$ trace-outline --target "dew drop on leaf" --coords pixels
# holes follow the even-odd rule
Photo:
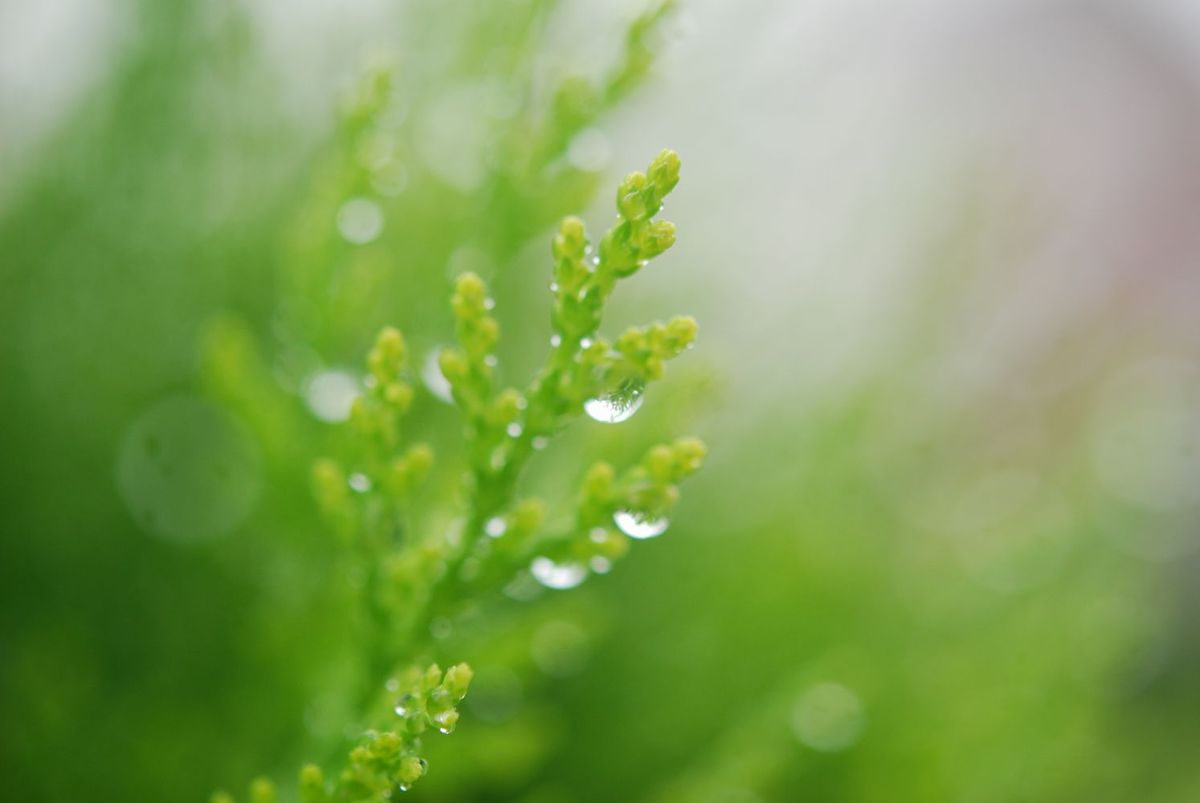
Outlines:
[[[443,734],[449,734],[453,732],[457,718],[453,709],[435,714],[431,718],[436,725],[439,731]]]
[[[585,402],[584,409],[588,416],[597,421],[604,423],[620,423],[632,417],[643,404],[645,383],[637,379],[627,379],[614,390],[601,396]]]
[[[406,717],[412,712],[415,699],[412,694],[405,694],[396,704],[394,710],[397,716]]]
[[[534,578],[542,585],[548,588],[561,590],[573,588],[579,585],[586,579],[587,569],[582,565],[575,563],[566,563],[560,564],[544,556],[535,558],[530,565],[530,571]]]
[[[426,387],[433,396],[446,403],[453,403],[453,398],[451,386],[449,382],[442,373],[439,363],[440,350],[435,349],[429,353],[422,367],[421,376]]]
[[[658,516],[650,516],[640,513],[621,509],[614,514],[613,519],[617,527],[629,537],[641,540],[656,537],[665,532],[669,525],[669,521],[666,517]]]

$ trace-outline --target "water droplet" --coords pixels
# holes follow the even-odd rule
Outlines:
[[[797,701],[792,713],[792,728],[799,740],[813,749],[825,752],[836,752],[846,749],[858,741],[865,723],[865,717],[862,705],[856,694],[846,687],[836,683],[819,683],[807,689]]]
[[[489,311],[495,309],[496,303],[494,299],[489,297],[485,299],[484,304],[484,308]]]
[[[418,762],[423,772],[427,771],[428,767],[428,761],[423,758],[418,758]]]
[[[549,442],[547,438],[543,436],[535,436],[531,442],[532,448],[537,451],[545,449]]]
[[[350,488],[358,493],[365,493],[371,490],[372,484],[370,480],[365,474],[356,472],[350,475],[347,481]]]
[[[605,543],[608,539],[608,532],[605,528],[596,527],[589,531],[589,539],[594,543]]]
[[[439,712],[430,717],[442,734],[449,734],[453,732],[458,718],[457,713],[452,709]]]
[[[496,367],[498,364],[498,358],[494,354],[490,354],[484,357],[484,363],[489,367]]]
[[[353,244],[366,244],[377,238],[382,231],[384,219],[381,207],[374,201],[362,197],[349,199],[340,208],[337,214],[337,226],[344,239]]]
[[[632,511],[620,510],[615,513],[613,517],[614,522],[620,530],[630,537],[641,540],[656,537],[664,533],[670,524],[666,517],[648,515]]]
[[[411,788],[411,784],[405,783],[398,783],[396,787],[398,791],[402,792],[408,792]]]
[[[587,569],[582,565],[575,563],[568,563],[560,564],[544,556],[535,558],[530,565],[530,570],[533,576],[539,583],[548,588],[560,590],[573,588],[579,585],[586,579]]]
[[[510,437],[515,438],[519,438],[524,430],[520,423],[511,423],[506,428],[506,434]]]
[[[612,569],[612,562],[608,559],[600,556],[596,556],[590,559],[589,565],[592,570],[593,571],[599,574],[606,574]]]
[[[447,403],[453,403],[453,399],[451,385],[442,373],[438,360],[440,351],[436,349],[429,353],[424,362],[421,374],[423,382],[431,394],[440,400]]]
[[[357,378],[347,370],[329,370],[316,373],[304,381],[303,393],[306,404],[315,417],[323,421],[333,423],[341,422],[348,419],[355,399],[359,396],[359,384]]]
[[[580,340],[580,344],[579,344],[582,349],[587,349],[591,347],[594,341],[590,337],[585,337]]]
[[[632,417],[643,404],[645,383],[637,379],[628,379],[623,382],[613,391],[602,396],[585,402],[584,408],[587,415],[597,421],[605,423],[620,423]]]
[[[416,700],[415,696],[411,694],[406,694],[397,702],[394,708],[395,714],[400,717],[406,717],[413,713]]]
[[[562,343],[562,337],[558,334],[553,334],[550,339],[550,343],[551,347],[556,348],[560,347]]]
[[[491,517],[485,524],[484,528],[485,532],[489,537],[498,538],[504,534],[508,526],[502,517]]]
[[[399,687],[399,680],[394,677],[387,679],[385,686],[388,692],[394,692],[398,691]]]

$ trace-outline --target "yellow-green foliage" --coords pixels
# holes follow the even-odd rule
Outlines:
[[[431,623],[493,593],[527,572],[553,589],[578,585],[590,572],[605,573],[628,551],[630,539],[664,519],[679,498],[678,483],[700,467],[706,451],[699,439],[683,438],[651,448],[639,462],[621,471],[602,461],[586,471],[569,525],[548,528],[542,499],[518,497],[517,483],[527,463],[591,403],[628,404],[663,373],[665,363],[693,345],[697,324],[688,316],[628,329],[613,344],[599,335],[605,304],[621,280],[633,275],[674,243],[674,225],[656,218],[665,197],[679,181],[679,158],[667,149],[642,173],[632,173],[622,182],[617,197],[618,221],[604,236],[594,256],[583,223],[573,216],[563,220],[552,242],[554,300],[549,354],[526,388],[497,387],[500,329],[486,283],[474,272],[458,276],[450,301],[458,347],[443,349],[437,362],[462,416],[466,466],[459,526],[432,532],[410,526],[422,483],[435,461],[431,445],[410,438],[403,422],[416,397],[409,376],[410,353],[402,332],[388,325],[380,331],[366,358],[366,386],[353,405],[347,426],[353,434],[347,454],[316,459],[311,470],[314,496],[332,528],[372,569],[361,593],[376,615],[381,636],[372,665],[402,666],[390,679],[379,678],[392,703],[329,780],[315,764],[302,769],[299,786],[304,803],[383,801],[409,788],[427,772],[421,742],[430,733],[450,734],[460,719],[457,704],[466,696],[473,672],[465,663],[446,670],[412,664],[426,649]],[[253,803],[274,801],[274,787],[260,779],[249,790]]]

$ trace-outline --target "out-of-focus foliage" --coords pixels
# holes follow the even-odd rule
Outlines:
[[[570,2],[398,3],[361,62],[346,62],[341,104],[312,115],[337,125],[318,137],[281,107],[292,76],[274,69],[245,7],[229,2],[129,0],[114,13],[125,21],[113,64],[0,190],[0,799],[18,801],[196,801],[215,788],[252,788],[252,801],[274,794],[260,776],[288,779],[308,760],[333,769],[407,679],[381,695],[378,684],[394,667],[361,647],[380,632],[362,591],[371,582],[360,556],[346,556],[358,523],[338,510],[354,467],[319,462],[314,496],[313,456],[355,454],[348,418],[365,354],[384,325],[403,326],[413,381],[405,432],[438,447],[437,460],[407,446],[382,477],[398,495],[420,496],[429,532],[446,532],[461,505],[462,469],[481,456],[454,449],[461,427],[433,356],[455,338],[451,279],[468,271],[488,282],[503,335],[497,388],[532,377],[548,351],[546,321],[591,320],[544,288],[552,261],[560,288],[583,278],[575,225],[553,229],[609,182],[605,117],[650,74],[666,11],[620,18],[585,42],[569,24]],[[520,488],[548,499],[590,499],[607,515],[616,474],[579,470],[598,456],[641,469],[631,482],[674,470],[656,444],[666,431],[700,431],[714,454],[665,534],[567,596],[520,583],[494,605],[469,606],[429,620],[430,658],[469,662],[475,673],[453,738],[429,742],[429,772],[408,794],[413,800],[646,801],[1185,801],[1200,797],[1200,778],[1185,747],[1200,739],[1188,567],[1196,527],[1195,360],[1141,358],[1137,342],[1061,394],[1020,402],[936,373],[977,317],[990,209],[968,191],[927,218],[908,208],[888,212],[927,241],[911,294],[890,300],[892,361],[801,403],[711,376],[701,349],[649,392],[640,386],[688,332],[686,322],[617,339],[609,418],[642,407],[620,426],[583,422],[546,449]],[[612,311],[619,324],[648,307],[689,308],[731,274],[747,287],[792,265],[785,253],[773,264],[656,264],[665,282]],[[685,238],[738,254],[754,234],[703,212],[706,195],[756,207],[769,175],[737,175],[725,186],[689,189],[700,199],[678,221]],[[778,378],[838,345],[798,336],[734,358],[768,364]],[[500,522],[508,533],[604,518],[594,511],[516,505]],[[385,739],[358,755],[366,771],[397,758],[405,778],[418,770]],[[715,351],[761,322],[747,315],[705,331]],[[323,776],[306,768],[293,795],[321,800]],[[674,234],[644,230],[638,243],[654,253]],[[636,186],[617,199],[626,218],[639,216]],[[720,64],[753,62],[760,54],[733,46]],[[1083,324],[1074,337],[1097,337],[1103,324]]]

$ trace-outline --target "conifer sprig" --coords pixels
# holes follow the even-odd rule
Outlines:
[[[298,785],[300,803],[381,803],[408,789],[424,775],[423,740],[431,733],[450,734],[459,720],[458,705],[467,693],[473,672],[465,663],[446,669],[412,663],[428,652],[431,623],[493,593],[527,571],[549,588],[568,588],[592,573],[607,573],[633,540],[659,534],[679,496],[678,483],[700,467],[706,451],[699,439],[685,438],[651,448],[637,464],[621,471],[602,461],[585,472],[569,527],[547,530],[544,501],[517,495],[522,470],[555,434],[593,403],[620,404],[623,393],[639,400],[647,384],[662,377],[665,363],[692,345],[698,326],[689,316],[628,329],[611,343],[599,335],[605,305],[616,287],[674,244],[675,226],[656,217],[679,178],[679,157],[666,149],[642,172],[631,173],[620,183],[616,201],[618,220],[592,251],[583,222],[573,216],[563,220],[552,240],[553,274],[550,352],[526,389],[497,386],[499,330],[486,284],[472,272],[458,277],[450,301],[457,345],[440,351],[438,364],[462,418],[467,469],[461,523],[444,532],[420,532],[409,512],[434,461],[433,447],[409,437],[404,421],[416,397],[408,378],[409,350],[400,330],[384,327],[366,358],[367,383],[350,414],[353,447],[346,456],[316,460],[312,473],[315,500],[332,526],[365,570],[363,604],[376,628],[371,665],[386,675],[387,667],[407,666],[385,683],[387,709],[367,718],[373,726],[351,750],[342,769],[329,780],[316,764],[303,768]],[[249,790],[252,803],[270,803],[278,798],[272,782],[259,778]],[[233,799],[221,792],[213,800],[230,803]]]

